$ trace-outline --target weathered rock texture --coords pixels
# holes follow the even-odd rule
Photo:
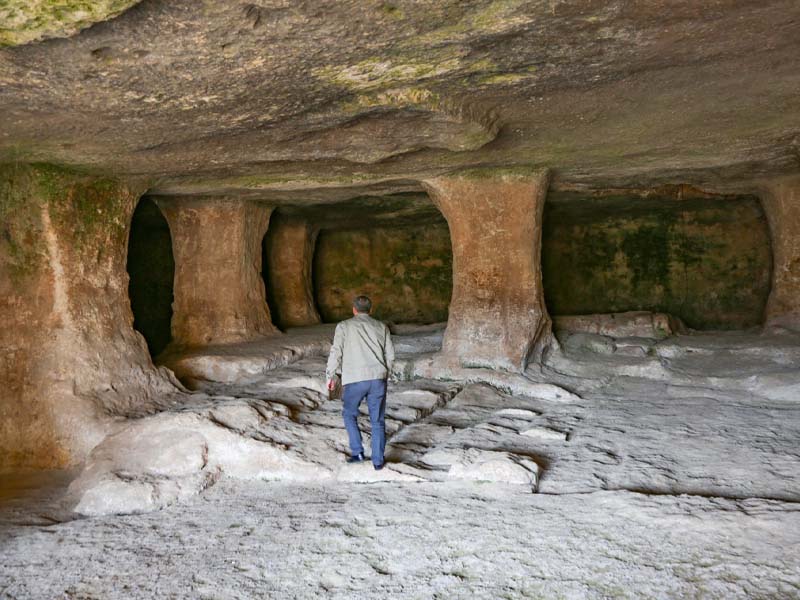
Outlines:
[[[549,192],[545,203],[542,248],[543,278],[546,304],[551,315],[599,314],[633,311],[664,312],[676,316],[695,329],[741,329],[761,324],[770,287],[771,254],[768,224],[755,195],[714,195],[678,187],[669,189],[621,190],[610,192]],[[446,320],[452,288],[452,252],[446,220],[408,202],[405,214],[395,210],[388,215],[398,226],[391,226],[363,208],[347,213],[349,225],[360,224],[360,229],[323,230],[317,244],[314,278],[317,301],[325,321],[335,321],[349,317],[351,297],[363,289],[380,300],[376,309],[381,318],[397,322],[433,322]],[[307,211],[321,223],[332,222],[343,210],[338,204]]]
[[[664,313],[652,313],[644,311],[634,312],[561,316],[555,316],[553,320],[553,329],[574,332],[580,332],[613,337],[637,337],[659,339],[663,339],[678,333],[685,329],[680,321],[672,316]]]
[[[220,0],[199,5],[193,0],[147,2],[65,40],[0,49],[0,157],[96,166],[118,174],[144,173],[159,177],[158,191],[254,194],[291,192],[302,202],[329,189],[380,184],[399,189],[409,182],[473,166],[552,166],[558,182],[618,187],[679,180],[703,183],[779,175],[796,168],[800,75],[795,64],[800,47],[796,24],[800,8],[794,0],[720,0],[704,11],[695,0],[643,0],[639,2],[530,0],[415,0],[278,3]]]
[[[16,45],[53,37],[67,37],[91,25],[114,17],[133,5],[137,4],[140,0],[94,0],[90,1],[72,0],[5,0],[0,7],[0,45]]]
[[[543,250],[543,278],[547,304],[551,314],[566,315],[621,312],[639,310],[668,313],[679,317],[690,327],[700,329],[738,329],[761,324],[770,284],[769,276],[771,265],[769,230],[757,198],[750,196],[718,196],[679,188],[668,190],[626,191],[598,194],[576,192],[551,194],[545,207]]]
[[[240,342],[278,333],[270,318],[262,275],[262,240],[267,229],[272,208],[261,203],[223,198],[161,199],[157,201],[169,223],[175,261],[174,303],[171,329],[174,344],[188,346]]]
[[[543,170],[529,173],[473,172],[428,180],[423,183],[448,222],[453,247],[453,292],[442,350],[444,359],[468,366],[487,366],[522,371],[530,359],[536,360],[551,339],[551,324],[544,301],[541,276],[541,243],[543,210],[549,179],[549,171]]]
[[[130,278],[129,294],[134,320],[134,328],[144,336],[152,356],[157,356],[171,340],[171,326],[174,272],[174,261],[172,251],[172,244],[168,223],[152,200],[144,197],[137,206],[132,219],[128,246],[127,269]]]
[[[304,219],[279,215],[272,215],[268,233],[264,241],[264,257],[266,276],[273,320],[282,328],[312,325],[320,322],[320,316],[315,305],[312,280],[312,266],[316,241],[319,231],[315,226]]]
[[[130,218],[140,190],[114,180],[84,176],[47,167],[0,167],[0,312],[3,322],[0,332],[0,382],[0,466],[62,467],[79,461],[107,434],[112,416],[143,412],[153,396],[178,391],[165,371],[154,369],[142,337],[134,332],[128,299],[125,263]]]
[[[430,323],[446,321],[452,290],[452,251],[446,223],[440,217],[437,221],[416,226],[323,231],[320,235],[315,259],[314,280],[320,310],[326,322],[341,320],[350,317],[352,300],[357,294],[366,293],[375,303],[374,314],[377,318],[395,322]]]
[[[773,253],[772,286],[766,310],[766,323],[800,328],[800,177],[794,177],[770,182],[762,185],[762,201],[770,226]]]

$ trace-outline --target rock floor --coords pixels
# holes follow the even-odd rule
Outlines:
[[[566,353],[550,365],[549,378],[580,394],[556,400],[506,393],[486,384],[419,380],[391,384],[387,414],[389,468],[375,473],[369,464],[345,465],[346,441],[337,403],[326,399],[321,388],[322,357],[310,355],[242,384],[196,382],[201,392],[108,438],[68,488],[74,474],[55,474],[50,485],[35,477],[6,490],[0,509],[0,598],[309,598],[321,596],[339,598],[798,598],[800,589],[800,404],[782,399],[797,381],[794,359],[800,346],[794,338],[679,336],[663,342],[585,338],[562,341]],[[409,353],[432,345],[428,331],[416,345],[412,335],[397,341]],[[756,373],[768,373],[781,393],[773,394],[748,371],[748,363]],[[702,372],[691,378],[693,353],[702,357]],[[95,518],[63,521],[77,513]],[[731,370],[731,354],[743,363]]]

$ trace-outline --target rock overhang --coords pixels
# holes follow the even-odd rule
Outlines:
[[[0,155],[5,160],[56,162],[151,180],[159,193],[219,193],[278,196],[347,196],[339,188],[354,188],[350,199],[377,185],[390,193],[420,188],[411,183],[470,166],[550,166],[555,186],[638,187],[681,181],[714,186],[784,174],[797,169],[800,76],[794,61],[798,48],[792,17],[799,9],[791,2],[752,3],[728,0],[709,7],[686,1],[627,3],[593,1],[580,3],[475,0],[471,2],[341,2],[334,5],[218,2],[205,4],[148,2],[66,39],[40,41],[0,50],[0,105],[4,110]]]

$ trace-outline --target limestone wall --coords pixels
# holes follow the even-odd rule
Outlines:
[[[771,264],[769,235],[764,215],[755,197],[700,197],[683,200],[658,196],[647,198],[617,197],[594,198],[561,192],[550,196],[545,206],[543,250],[544,289],[549,312],[556,315],[648,310],[670,312],[695,329],[738,329],[761,323],[769,289]],[[335,321],[349,316],[349,300],[359,290],[375,296],[380,317],[398,322],[445,321],[452,288],[451,268],[452,258],[447,224],[439,220],[415,227],[323,232],[319,239],[314,271],[316,297],[324,321]]]
[[[701,329],[735,329],[761,324],[770,285],[771,255],[767,224],[757,199],[752,197],[677,199],[659,196],[635,199],[609,196],[598,198],[562,193],[560,198],[546,205],[544,237],[544,285],[547,303],[554,314],[581,314],[649,310],[669,313],[679,317],[690,327]]]
[[[177,383],[151,363],[143,338],[134,332],[128,299],[125,260],[131,215],[140,190],[113,179],[93,177],[44,166],[30,167],[8,165],[0,167],[0,383],[0,470],[15,467],[61,467],[77,463],[112,429],[117,416],[147,413],[153,397],[178,391]]]
[[[442,220],[421,227],[378,228],[359,230],[324,230],[319,234],[314,263],[314,283],[316,299],[323,321],[337,321],[351,316],[351,304],[354,296],[364,292],[376,303],[375,314],[378,318],[398,322],[415,322],[424,323],[446,321],[452,288],[452,256],[447,224]]]

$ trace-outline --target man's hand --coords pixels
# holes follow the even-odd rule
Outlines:
[[[334,391],[337,383],[335,379],[329,379],[327,382],[327,389],[330,391]]]

